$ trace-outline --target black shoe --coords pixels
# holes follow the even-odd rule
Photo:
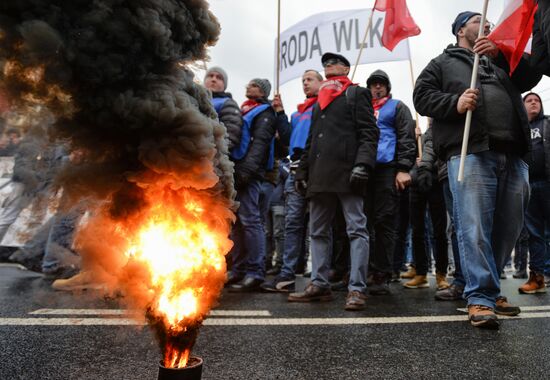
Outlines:
[[[391,281],[392,282],[397,282],[397,283],[401,282],[401,277],[399,272],[395,272],[392,274]]]
[[[276,266],[266,271],[266,275],[279,275],[280,271],[281,273],[281,268],[277,266]]]
[[[303,272],[303,277],[310,278],[311,276],[311,272],[305,272],[304,274]]]
[[[367,287],[369,294],[377,296],[387,295],[391,294],[389,286],[389,277],[384,273],[373,273],[372,280],[372,284]]]
[[[79,273],[80,269],[74,266],[69,266],[65,267],[61,267],[57,268],[54,270],[44,270],[41,272],[45,275],[44,278],[46,280],[67,279],[74,276]]]
[[[503,280],[503,279],[507,279],[507,276],[505,272],[503,271],[500,275],[500,279]]]
[[[461,300],[463,294],[464,288],[458,286],[454,284],[450,284],[452,285],[448,288],[441,290],[436,291],[435,295],[435,299],[437,300],[446,301],[450,301]]]
[[[238,283],[243,280],[244,276],[242,275],[237,275],[232,272],[229,272],[227,276],[227,281],[226,279],[225,287],[227,288],[234,284]]]
[[[295,279],[288,277],[278,276],[271,281],[267,281],[261,284],[261,289],[271,292],[295,292]]]
[[[252,292],[261,290],[260,286],[263,282],[263,280],[262,279],[258,279],[251,277],[245,277],[241,282],[234,284],[229,287],[229,291],[232,292]]]
[[[518,270],[513,274],[513,278],[520,279],[527,279],[528,277],[528,275],[526,270]]]

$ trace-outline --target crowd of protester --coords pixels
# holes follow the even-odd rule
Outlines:
[[[500,293],[500,282],[513,261],[514,277],[526,280],[517,290],[524,295],[545,292],[550,278],[547,229],[550,216],[550,121],[544,114],[540,96],[529,91],[541,78],[525,56],[510,77],[507,60],[486,37],[477,38],[481,20],[479,13],[461,12],[451,27],[457,41],[429,63],[419,76],[413,94],[415,109],[431,121],[423,135],[406,104],[392,96],[392,81],[385,71],[377,70],[367,77],[363,87],[349,80],[350,62],[342,55],[326,52],[321,59],[325,75],[309,69],[302,76],[304,102],[296,106],[284,104],[282,94],[273,94],[268,79],[251,79],[246,87],[246,100],[240,107],[228,91],[228,76],[223,68],[215,66],[207,70],[203,84],[212,93],[212,105],[227,131],[227,142],[234,169],[234,182],[239,206],[231,235],[234,245],[227,257],[228,271],[226,286],[229,292],[288,292],[288,302],[333,301],[335,291],[347,291],[344,310],[361,310],[368,306],[367,296],[386,296],[392,293],[391,281],[409,290],[433,288],[436,301],[467,300],[470,324],[480,327],[498,328],[498,315],[518,315],[521,310]],[[10,192],[0,208],[0,240],[24,208],[48,187],[60,166],[78,158],[59,147],[51,148],[29,130],[20,142],[20,131],[6,128],[0,141],[0,156],[16,156]],[[78,209],[56,213],[36,235],[11,255],[10,260],[30,265],[55,280],[53,287],[59,290],[84,289],[90,283],[78,275],[79,258],[72,248],[72,232],[85,211]],[[469,110],[473,113],[464,180],[457,181],[465,116]],[[481,55],[478,89],[469,89],[475,51]],[[296,289],[296,275],[311,277],[305,289]]]

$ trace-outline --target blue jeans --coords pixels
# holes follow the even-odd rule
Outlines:
[[[42,269],[44,273],[52,272],[58,269],[76,264],[80,259],[78,255],[72,249],[73,238],[76,224],[85,211],[78,209],[74,209],[67,213],[63,213],[59,212],[55,214],[48,236],[42,263]]]
[[[291,173],[287,178],[285,185],[285,211],[284,244],[283,265],[281,271],[281,276],[291,278],[295,278],[295,272],[299,258],[302,249],[305,231],[305,227],[304,223],[305,219],[307,204],[307,199],[296,191],[294,187],[294,174]]]
[[[461,267],[460,260],[458,241],[456,234],[456,229],[454,220],[453,215],[453,198],[450,187],[448,177],[442,181],[443,192],[445,200],[446,208],[450,218],[452,226],[451,238],[453,258],[455,267],[453,285],[463,288],[465,287],[465,282]]]
[[[258,180],[251,180],[249,184],[237,192],[236,200],[241,203],[237,212],[237,219],[231,234],[234,245],[231,252],[233,263],[231,271],[237,276],[241,276],[245,275],[256,279],[263,280],[265,276],[265,235],[262,223],[260,207],[260,198],[262,181]]]
[[[485,152],[467,155],[463,182],[457,182],[460,157],[455,155],[448,162],[448,175],[453,198],[453,213],[457,234],[462,269],[466,284],[463,297],[468,301],[468,305],[483,305],[494,309],[496,299],[500,294],[500,275],[522,229],[529,196],[528,165],[516,155],[485,151]]]
[[[529,267],[530,271],[540,274],[544,274],[545,264],[549,257],[548,242],[548,232],[550,225],[550,181],[539,181],[531,182],[531,195],[525,218],[525,224],[529,234]]]
[[[310,229],[312,260],[311,282],[315,285],[322,288],[330,288],[328,277],[331,265],[332,251],[332,230],[331,226],[337,210],[337,202],[340,202],[346,223],[346,229],[350,243],[350,277],[348,291],[358,291],[362,293],[366,293],[367,283],[366,285],[369,256],[369,237],[367,229],[367,219],[364,212],[363,197],[349,193],[317,193],[310,200]]]

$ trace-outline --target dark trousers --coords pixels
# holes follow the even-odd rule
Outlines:
[[[426,275],[431,261],[426,245],[425,234],[425,222],[426,208],[428,205],[433,228],[433,234],[435,242],[434,249],[434,255],[436,263],[436,273],[446,274],[448,265],[448,243],[446,234],[447,222],[447,217],[445,203],[442,186],[439,181],[435,180],[431,189],[426,193],[422,193],[413,187],[411,190],[411,220],[413,235],[413,254],[416,267],[416,271],[418,275]]]
[[[370,246],[371,252],[370,256],[369,269],[370,273],[376,273],[385,274],[388,278],[391,277],[393,262],[393,256],[396,244],[398,209],[399,204],[398,199],[398,194],[395,184],[396,169],[391,167],[378,167],[373,172],[369,180],[368,191],[365,201],[366,205],[365,210],[367,215],[369,235],[371,237]]]
[[[393,262],[393,273],[399,273],[404,262],[405,258],[405,253],[407,242],[407,231],[410,224],[410,215],[409,188],[407,188],[399,194],[399,205],[397,226],[397,238],[395,246]]]
[[[514,248],[514,266],[517,272],[526,271],[527,267],[527,263],[529,247],[529,235],[525,226],[524,226]]]

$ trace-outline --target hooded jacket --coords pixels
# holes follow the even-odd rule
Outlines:
[[[466,114],[459,114],[456,107],[460,96],[470,85],[471,76],[473,65],[473,53],[468,50],[452,44],[440,55],[431,61],[419,76],[414,90],[413,97],[415,107],[421,115],[433,117],[433,138],[434,150],[438,157],[446,161],[452,156],[460,154]],[[527,117],[520,93],[530,90],[540,79],[540,75],[530,70],[529,63],[526,56],[521,60],[512,77],[508,75],[509,67],[503,55],[499,54],[496,60],[490,60],[489,64],[499,82],[509,96],[514,111],[520,124],[522,139],[515,147],[520,155],[524,155],[529,150],[530,142],[530,132]],[[468,153],[479,153],[490,149],[487,122],[491,115],[487,115],[483,91],[481,91],[476,109],[473,114],[468,147]]]
[[[523,158],[529,165],[529,177],[530,181],[550,180],[550,117],[545,115],[541,101],[541,110],[538,116],[533,119],[530,123],[531,132],[531,136],[533,140],[533,149]],[[537,146],[537,141],[541,141],[541,145]]]
[[[228,144],[229,151],[235,146],[239,144],[241,136],[241,130],[243,122],[241,111],[237,103],[232,99],[232,95],[230,93],[222,92],[212,92],[213,103],[215,107],[216,103],[219,101],[221,105],[217,111],[219,120],[226,128],[227,132]]]

